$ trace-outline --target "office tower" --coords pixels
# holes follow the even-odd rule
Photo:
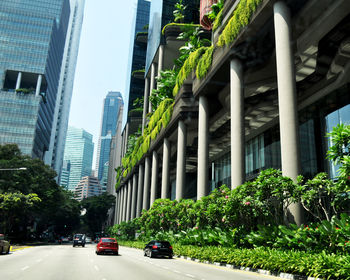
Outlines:
[[[70,14],[69,0],[24,0],[20,1],[2,0],[0,6],[0,119],[0,143],[17,143],[22,152],[36,158],[44,159],[45,153],[49,148],[50,136],[52,128],[61,66]]]
[[[74,191],[74,196],[76,200],[81,201],[85,198],[87,198],[93,196],[97,196],[101,194],[101,186],[98,179],[96,177],[92,176],[84,176],[78,183]]]
[[[115,135],[116,131],[117,117],[120,109],[123,104],[122,96],[120,92],[109,92],[104,100],[103,104],[103,108],[101,124],[96,163],[96,177],[101,181],[103,175],[104,169],[104,164],[109,161],[110,145],[112,137]]]
[[[45,163],[50,165],[58,174],[57,182],[60,182],[60,177],[63,161],[64,147],[66,138],[72,93],[79,46],[84,13],[85,0],[70,0],[71,11],[71,15],[69,24],[62,65],[55,110],[53,126],[51,134],[50,146],[45,158]]]
[[[134,21],[135,27],[132,39],[132,48],[130,54],[129,66],[130,72],[128,79],[129,79],[127,87],[128,87],[125,103],[125,108],[123,118],[123,126],[127,125],[129,135],[136,132],[142,120],[142,112],[129,112],[134,109],[133,102],[138,98],[143,98],[144,92],[144,75],[147,45],[148,29],[150,6],[150,2],[145,0],[139,0],[137,4],[135,23]]]
[[[92,171],[92,164],[94,144],[92,141],[93,137],[92,134],[88,133],[83,129],[76,128],[69,126],[68,128],[64,156],[64,161],[69,161],[70,168],[68,180],[67,189],[73,191],[82,177],[90,176]],[[68,172],[65,168],[64,172]]]

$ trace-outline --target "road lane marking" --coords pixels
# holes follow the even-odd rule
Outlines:
[[[99,268],[95,265],[94,267],[96,271],[99,271]]]
[[[21,269],[23,271],[29,268],[29,266],[26,266]]]
[[[184,275],[191,278],[195,278],[195,276],[190,274],[186,274]]]
[[[182,274],[181,273],[181,272],[177,270],[173,270],[173,272],[178,273]]]

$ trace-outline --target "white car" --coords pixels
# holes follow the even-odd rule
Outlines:
[[[85,241],[87,244],[91,244],[92,243],[92,239],[90,237],[86,237]]]

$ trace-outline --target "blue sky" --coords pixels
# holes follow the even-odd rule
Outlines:
[[[120,91],[125,97],[128,62],[130,51],[130,39],[133,19],[134,19],[137,0],[86,0],[83,26],[81,35],[79,52],[76,70],[70,114],[69,125],[84,129],[94,136],[95,147],[93,169],[95,166],[96,150],[100,128],[103,100],[109,91]]]

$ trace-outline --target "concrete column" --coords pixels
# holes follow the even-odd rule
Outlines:
[[[127,212],[126,217],[126,221],[130,221],[131,215],[131,198],[132,188],[132,184],[131,179],[129,179],[127,187],[127,201],[126,214]]]
[[[120,198],[119,193],[118,191],[116,194],[116,204],[115,213],[114,224],[118,224],[119,214],[119,196]]]
[[[136,206],[137,190],[137,176],[135,172],[133,176],[132,190],[132,194],[131,211],[131,219],[134,219],[136,216]]]
[[[245,180],[245,139],[244,116],[244,102],[243,79],[243,71],[242,66],[240,61],[236,59],[232,59],[230,63],[230,87],[231,129],[231,189],[243,184]]]
[[[18,74],[16,84],[16,89],[15,87],[16,90],[20,88],[21,88],[21,82],[22,76],[22,72],[18,72]]]
[[[137,203],[136,216],[137,218],[141,216],[142,204],[143,199],[142,194],[143,196],[144,177],[144,166],[140,164],[139,169],[138,184],[138,188]]]
[[[207,98],[203,96],[199,96],[199,109],[198,132],[198,157],[197,180],[197,200],[204,196],[208,195],[208,174],[209,152],[209,142],[208,138],[209,132],[209,128],[208,124],[209,120],[209,110]]]
[[[183,120],[179,120],[178,125],[178,133],[177,154],[177,158],[176,179],[176,200],[179,200],[184,197],[185,174],[186,170],[186,153],[187,133],[187,129],[185,124]]]
[[[122,198],[121,200],[122,195],[120,194],[122,194],[120,190],[118,193],[118,206],[117,219],[116,223],[119,224],[120,222],[120,216],[121,208],[121,204]]]
[[[120,223],[124,221],[125,200],[125,186],[122,186],[121,189],[121,205],[120,216],[120,220],[119,224]]]
[[[158,182],[158,155],[156,151],[153,151],[152,156],[152,169],[151,186],[151,190],[150,207],[151,207],[156,199]]]
[[[160,45],[159,48],[158,66],[158,78],[160,75],[160,73],[163,69],[164,53],[164,45]]]
[[[153,94],[152,93],[152,90],[155,89],[156,82],[155,79],[156,71],[156,67],[155,63],[152,63],[151,67],[151,71],[150,86],[150,91],[149,95]],[[152,112],[152,106],[151,102],[148,102],[148,112]]]
[[[36,92],[35,95],[38,96],[39,96],[42,82],[42,76],[40,73],[38,76],[36,88]]]
[[[149,196],[150,186],[150,163],[151,165],[149,157],[146,157],[145,160],[144,183],[144,187],[143,204],[143,209],[148,210],[149,208],[149,200],[150,194]]]
[[[291,22],[289,9],[283,1],[279,1],[274,4],[274,20],[275,34],[276,54],[278,93],[280,128],[280,135],[282,167],[282,172],[284,176],[291,177],[295,182],[300,172],[300,153],[299,146],[298,123],[297,100],[295,75],[291,35]],[[289,209],[296,223],[301,225],[303,216],[302,213],[302,207],[298,204],[291,206]]]
[[[163,152],[162,171],[162,178],[161,193],[161,197],[162,199],[169,198],[169,181],[170,183],[169,174],[170,152],[171,147],[168,138],[164,138],[163,148]]]
[[[149,95],[150,91],[149,82],[149,78],[145,78],[144,98],[143,110],[142,125],[142,135],[144,130],[144,129],[146,125],[146,115],[148,112]]]
[[[128,186],[126,185],[124,185],[124,195],[123,210],[123,221],[127,221],[127,205],[128,207],[127,202],[127,192]]]

